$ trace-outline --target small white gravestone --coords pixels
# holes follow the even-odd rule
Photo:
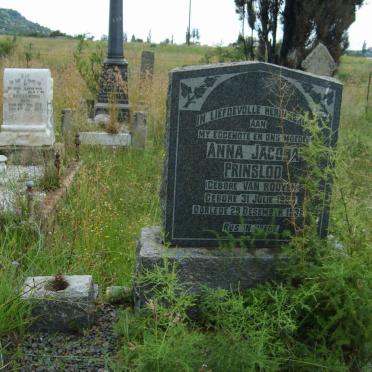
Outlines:
[[[321,43],[319,43],[316,48],[312,51],[302,63],[302,68],[307,72],[320,76],[333,76],[334,72],[336,69],[336,64],[332,56],[325,45]]]
[[[55,141],[53,123],[53,80],[49,69],[21,69],[5,68],[4,73],[3,114],[3,123],[1,127],[0,138],[0,147],[23,146],[31,147],[52,146]]]

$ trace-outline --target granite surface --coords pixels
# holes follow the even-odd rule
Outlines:
[[[304,130],[304,115],[315,116],[326,122],[330,130],[326,140],[326,146],[335,147],[337,140],[341,103],[342,85],[336,80],[259,62],[246,62],[189,67],[176,69],[170,73],[168,100],[166,140],[166,155],[161,195],[166,240],[169,244],[185,247],[218,246],[220,242],[244,237],[246,244],[258,247],[279,246],[288,241],[288,234],[293,232],[293,222],[300,227],[304,222],[303,200],[304,190],[300,180],[306,173],[306,165],[300,154],[302,146],[306,146],[312,139]],[[319,232],[322,237],[327,234],[330,187],[327,187],[319,217]]]

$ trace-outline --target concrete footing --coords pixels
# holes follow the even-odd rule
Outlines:
[[[128,133],[123,133],[111,134],[103,132],[80,132],[80,140],[82,145],[97,145],[104,146],[121,147],[125,147],[130,146],[131,142],[131,135]]]
[[[26,279],[22,294],[22,299],[29,302],[32,307],[32,315],[35,320],[32,325],[33,331],[60,332],[74,332],[79,331],[92,325],[94,320],[95,307],[95,303],[98,293],[98,287],[94,285],[92,277],[88,275],[77,275],[73,276],[65,276],[64,279],[68,285],[65,289],[56,291],[50,289],[50,285],[55,277],[48,276],[30,277]]]
[[[148,227],[142,229],[138,243],[135,273],[135,278],[145,270],[150,270],[157,266],[162,266],[166,257],[171,264],[176,264],[178,278],[180,282],[187,285],[192,294],[200,294],[205,286],[212,288],[221,288],[235,291],[248,289],[275,278],[275,265],[277,261],[278,249],[269,249],[263,248],[250,250],[237,248],[232,250],[204,248],[194,248],[166,247],[162,241],[160,227]],[[144,289],[135,284],[134,293],[136,306],[141,307],[151,298],[151,292],[148,288]]]
[[[7,164],[28,165],[42,165],[46,164],[50,162],[54,162],[55,154],[58,150],[62,157],[64,153],[64,144],[60,143],[56,143],[52,146],[31,147],[29,146],[0,146],[0,154],[7,156],[8,159]]]

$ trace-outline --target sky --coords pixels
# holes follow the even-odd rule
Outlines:
[[[0,0],[0,8],[10,8],[18,11],[30,21],[36,22],[53,30],[59,30],[71,35],[89,33],[99,39],[103,35],[108,34],[108,22],[109,0]],[[173,36],[176,43],[184,43],[188,21],[188,14],[189,0],[124,0],[124,30],[130,39],[132,35],[145,40],[151,30],[151,38],[153,42],[160,42]],[[216,45],[221,44],[226,45],[236,40],[240,29],[241,25],[235,12],[233,0],[192,0],[191,29],[198,28],[200,33],[200,40],[202,44]],[[368,46],[372,48],[372,0],[369,0],[367,5],[363,6],[358,12],[356,21],[349,29],[351,49],[361,49],[365,39]]]

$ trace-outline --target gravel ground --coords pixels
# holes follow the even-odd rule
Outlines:
[[[17,360],[20,372],[48,372],[61,371],[65,372],[82,371],[91,371],[100,372],[109,371],[108,363],[108,358],[116,352],[117,348],[117,340],[113,334],[113,324],[115,323],[119,308],[108,305],[103,305],[97,309],[97,319],[95,325],[81,335],[64,334],[30,333],[24,337],[19,348],[20,356]]]

